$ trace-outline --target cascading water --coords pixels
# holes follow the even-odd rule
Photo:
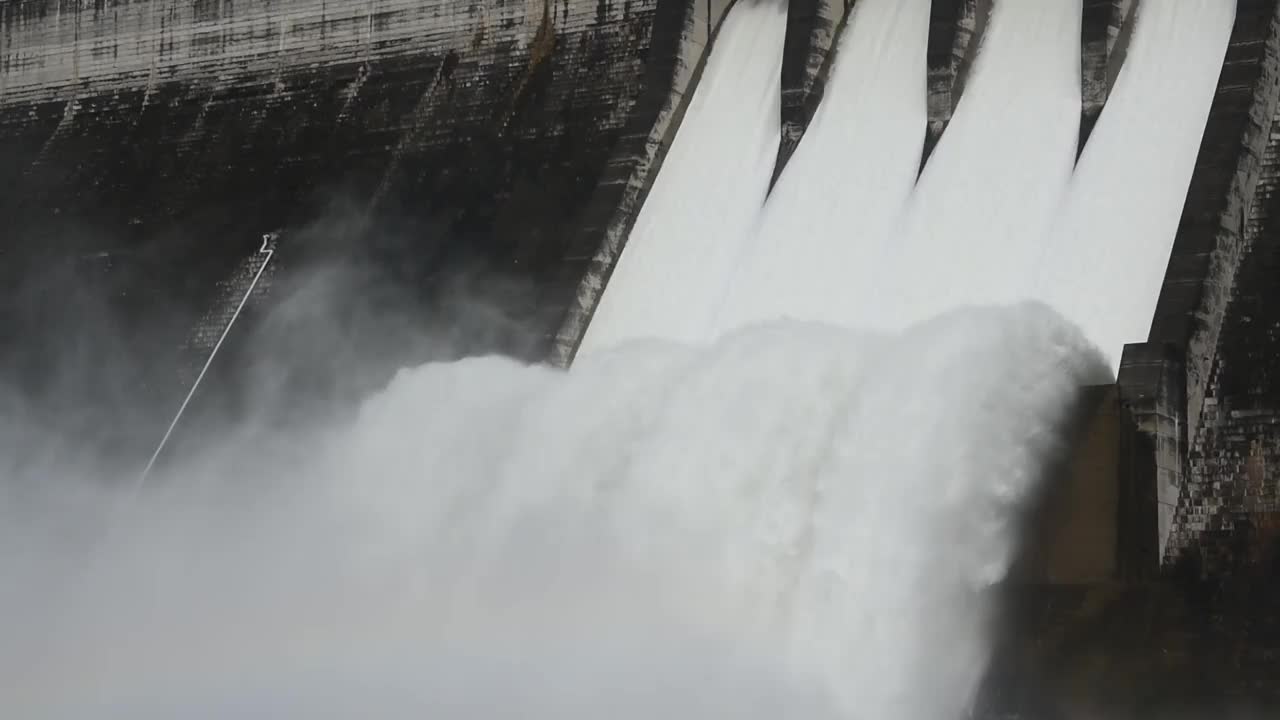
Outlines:
[[[930,0],[862,0],[853,6],[846,31],[837,44],[832,81],[805,135],[764,206],[756,232],[747,237],[733,263],[717,269],[724,277],[709,273],[703,282],[720,284],[722,300],[712,324],[712,333],[765,319],[791,317],[861,328],[858,290],[874,283],[892,246],[888,239],[910,196],[918,170],[926,121],[926,54]]]
[[[1045,301],[1082,326],[1117,368],[1123,343],[1142,341],[1150,327],[1175,234],[1233,22],[1236,3],[1222,0],[1151,1],[1141,3],[1139,21],[1113,92],[1083,152],[1056,222],[1045,242],[1033,272],[1026,274],[1023,292]]]
[[[1075,155],[1080,115],[1080,2],[997,1],[970,79],[953,117],[923,173],[892,243],[893,249],[858,298],[857,324],[894,329],[959,305],[1012,302],[1024,299],[1021,278],[1033,268],[1070,175]],[[871,304],[877,297],[892,299]]]
[[[574,366],[568,373],[488,357],[406,370],[350,419],[314,433],[252,433],[186,464],[172,483],[150,486],[133,505],[121,505],[72,462],[37,468],[43,484],[24,483],[32,469],[13,467],[0,487],[0,710],[20,718],[589,718],[821,717],[932,720],[958,717],[972,699],[986,661],[987,592],[1012,561],[1018,509],[1061,444],[1076,388],[1109,377],[1095,334],[1040,304],[954,309],[970,301],[1019,299],[1014,286],[1071,251],[1059,227],[1102,227],[1060,217],[1092,207],[1085,183],[1099,176],[1145,177],[1144,153],[1161,152],[1185,172],[1216,70],[1184,88],[1152,88],[1153,66],[1181,52],[1216,66],[1231,18],[1228,2],[1143,3],[1133,62],[1095,133],[1098,143],[1141,145],[1109,169],[1100,150],[1069,175],[1078,89],[1063,68],[1079,59],[1068,41],[1080,4],[1004,0],[968,94],[918,187],[911,186],[923,133],[923,86],[895,95],[896,73],[923,73],[924,1],[860,0],[826,104],[761,212],[777,130],[777,75],[784,13],[774,4],[741,0],[726,21],[698,91]],[[1025,106],[1004,95],[1008,62],[1054,70]],[[1146,103],[1188,114],[1185,132],[1134,136]],[[986,114],[1023,112],[1000,120],[1001,142],[1035,158],[987,158]],[[1142,263],[1168,252],[1169,226],[1151,223]],[[915,272],[910,255],[951,258],[957,273]],[[1025,266],[995,268],[991,285],[973,273],[1008,256]],[[864,134],[894,131],[881,145]],[[955,250],[985,247],[977,260]]]
[[[184,469],[182,485],[149,492],[102,527],[93,519],[104,503],[94,492],[39,508],[15,494],[1,498],[0,553],[6,578],[0,609],[4,617],[56,617],[56,622],[8,627],[0,667],[6,708],[23,718],[290,717],[870,717],[935,720],[966,704],[984,665],[982,590],[1002,575],[1012,549],[1011,511],[1032,487],[1040,460],[1055,450],[1075,387],[1107,373],[1078,331],[1041,308],[955,312],[892,337],[790,323],[741,331],[704,350],[661,343],[592,355],[569,374],[485,358],[404,371],[349,424],[284,445],[239,444]]]
[[[740,250],[741,242],[755,224],[755,211],[764,200],[777,151],[780,128],[780,75],[786,13],[784,3],[746,0],[725,18],[687,111],[627,241],[625,271],[613,275],[582,340],[582,349],[606,348],[633,337],[660,337],[683,341],[701,341],[720,288],[716,280]]]

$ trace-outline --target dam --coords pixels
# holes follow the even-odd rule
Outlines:
[[[1280,8],[1275,0],[500,0],[13,0],[0,6],[0,373],[0,548],[0,571],[18,580],[0,596],[0,617],[19,619],[11,651],[0,650],[0,705],[23,717],[89,717],[94,707],[134,718],[258,713],[413,716],[732,715],[921,718],[1197,717],[1280,709],[1280,455],[1275,190],[1280,86]]]

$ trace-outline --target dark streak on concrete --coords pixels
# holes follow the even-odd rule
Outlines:
[[[1124,62],[1140,10],[1140,0],[1085,0],[1083,7],[1081,49],[1082,109],[1079,139],[1076,156],[1078,160],[1107,101]]]
[[[1276,100],[1266,146],[1261,154],[1256,185],[1244,204],[1240,256],[1221,323],[1188,460],[1188,481],[1179,499],[1175,521],[1176,537],[1167,559],[1171,562],[1193,562],[1205,576],[1234,574],[1243,560],[1236,546],[1240,533],[1269,528],[1280,530],[1280,376],[1280,191],[1280,136],[1276,132],[1276,120],[1280,115],[1280,100]]]
[[[789,68],[806,68],[803,74],[807,87],[785,84],[783,88],[783,121],[792,123],[785,127],[781,137],[778,155],[771,177],[770,190],[780,177],[787,163],[802,139],[805,131],[823,97],[839,47],[839,43],[858,0],[848,0],[824,5],[821,1],[815,5],[815,12],[809,13],[803,8],[796,12],[796,24],[792,26],[791,9],[794,5],[789,6],[787,34],[788,45],[784,49],[784,82],[794,71]],[[821,38],[824,31],[820,15],[823,6],[829,8],[836,15],[826,21],[834,23],[834,27],[826,37],[826,48],[812,38]],[[804,52],[803,39],[809,36],[814,43]],[[818,61],[816,68],[811,63]]]
[[[532,289],[514,310],[541,331],[541,341],[518,349],[528,360],[544,358],[609,217],[621,204],[624,187],[611,179],[629,176],[668,93],[689,1],[634,2],[598,23],[595,6],[554,28],[547,8],[532,17],[528,45],[513,41],[518,29],[462,23],[437,51],[411,44],[347,50],[328,62],[313,62],[274,52],[261,70],[243,69],[214,55],[192,55],[190,78],[151,71],[77,84],[73,114],[64,88],[51,85],[45,99],[29,88],[0,100],[0,215],[7,224],[0,240],[0,358],[5,378],[34,392],[65,379],[49,367],[61,341],[86,335],[83,320],[36,311],[31,302],[56,290],[18,291],[74,258],[95,258],[89,271],[109,301],[110,324],[128,318],[116,336],[156,339],[129,362],[139,368],[129,392],[167,408],[184,389],[177,378],[187,363],[176,352],[193,323],[218,297],[217,286],[257,249],[263,231],[307,226],[338,198],[358,208],[377,198],[374,221],[333,246],[298,247],[300,233],[287,233],[280,250],[282,268],[301,257],[341,258],[394,227],[400,255],[385,255],[383,263],[428,306],[439,301],[438,289],[457,267],[520,278]],[[10,38],[15,16],[40,23],[50,11],[43,1],[0,7],[0,36]],[[26,71],[8,38],[0,74],[9,83]],[[179,42],[166,29],[159,48]]]
[[[994,6],[1000,0],[932,0],[927,56],[928,78],[928,120],[919,171],[922,172],[958,105],[981,48]]]
[[[1186,354],[1188,419],[1191,433],[1196,431],[1220,330],[1245,244],[1244,232],[1254,194],[1260,180],[1264,154],[1280,95],[1280,4],[1273,0],[1239,0],[1231,37],[1175,239],[1148,340],[1175,345]]]
[[[838,41],[838,30],[833,32],[837,25],[843,29],[843,19],[846,15],[846,5],[838,0],[789,0],[781,76],[781,131],[778,152],[770,182],[770,191],[777,181],[811,121],[823,94],[825,79],[823,68]]]

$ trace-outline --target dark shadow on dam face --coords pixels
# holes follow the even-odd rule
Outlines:
[[[534,356],[546,338],[538,330],[537,288],[531,280],[494,267],[480,242],[441,223],[364,212],[359,204],[332,200],[315,220],[279,236],[274,260],[251,295],[243,288],[246,274],[222,270],[221,277],[182,272],[190,258],[165,253],[165,246],[138,252],[95,252],[29,263],[3,299],[3,371],[0,375],[0,420],[47,445],[73,445],[97,462],[139,465],[158,442],[197,378],[201,379],[164,454],[168,458],[199,449],[205,441],[239,425],[297,426],[338,416],[386,383],[396,370],[425,362],[496,353],[518,357]],[[246,263],[256,257],[258,237],[239,252]],[[246,302],[231,324],[227,318],[243,298]],[[223,330],[205,375],[198,376]]]
[[[349,410],[364,397],[382,387],[399,368],[484,354],[501,354],[519,358],[532,356],[545,338],[536,328],[536,287],[527,279],[497,271],[463,239],[443,226],[427,227],[420,222],[402,223],[383,217],[378,220],[335,206],[327,217],[298,230],[281,234],[278,252],[280,260],[266,298],[247,307],[228,336],[225,351],[210,369],[207,389],[197,393],[199,411],[188,422],[188,437],[195,439],[214,428],[246,418],[271,425],[294,425]]]
[[[298,381],[274,397],[345,396],[350,381],[342,370],[357,355],[391,367],[449,353],[501,352],[532,360],[543,357],[645,151],[650,129],[669,101],[690,9],[680,2],[516,8],[500,21],[482,6],[453,4],[426,11],[414,3],[366,16],[362,5],[335,6],[316,23],[290,23],[280,8],[265,8],[269,37],[247,28],[242,8],[219,4],[226,28],[209,34],[203,9],[161,32],[161,13],[118,13],[110,0],[105,7],[65,8],[55,16],[48,1],[0,6],[5,52],[37,59],[4,65],[0,80],[0,300],[0,381],[10,416],[23,425],[40,414],[63,435],[120,448],[149,445],[173,415],[217,334],[207,321],[220,314],[244,268],[252,266],[264,233],[280,232],[280,246],[259,292],[246,306],[209,375],[224,382],[233,375],[241,389],[201,386],[211,415],[233,416],[252,402],[250,387],[263,385],[260,357],[275,357]],[[73,28],[104,39],[113,60],[72,67]],[[305,334],[298,323],[333,327],[333,332]],[[331,340],[342,326],[354,335],[341,346]]]
[[[168,289],[154,279],[170,273],[172,258],[163,253],[116,253],[92,251],[8,263],[3,270],[5,290],[0,296],[0,422],[12,436],[22,436],[19,446],[55,437],[72,441],[87,451],[122,451],[150,442],[158,416],[164,413],[178,379],[174,369],[180,364],[182,340],[200,310],[200,303],[181,282]]]
[[[1139,432],[1113,386],[1085,388],[1075,409],[1067,450],[1051,464],[1047,482],[1024,519],[1022,551],[1008,579],[996,591],[993,656],[973,717],[1027,720],[1065,720],[1083,717],[1121,720],[1236,718],[1251,720],[1276,717],[1280,709],[1280,685],[1275,682],[1280,633],[1280,533],[1240,532],[1236,564],[1211,570],[1195,564],[1194,547],[1181,567],[1161,570],[1155,500],[1155,451],[1150,438]]]
[[[351,194],[359,174],[332,185],[299,194],[290,204],[292,225],[282,233],[270,266],[250,296],[243,287],[246,267],[252,270],[269,219],[248,208],[241,216],[233,197],[215,199],[156,229],[144,226],[82,208],[60,209],[47,193],[9,199],[9,231],[0,249],[0,420],[14,447],[75,448],[98,463],[138,465],[157,444],[180,406],[187,408],[172,444],[175,452],[200,445],[199,437],[244,421],[288,423],[337,411],[384,384],[398,368],[469,355],[498,353],[531,360],[544,354],[556,307],[548,304],[548,278],[533,256],[510,244],[524,234],[514,225],[499,233],[482,215],[491,195],[472,187],[478,197],[443,215],[413,205],[412,195],[393,187],[374,210],[365,196]],[[217,353],[187,407],[182,404],[218,340]],[[217,340],[243,295],[245,302],[224,339]],[[37,202],[46,203],[26,214],[18,211]]]

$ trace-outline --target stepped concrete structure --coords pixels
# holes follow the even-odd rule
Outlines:
[[[210,385],[226,388],[251,364],[253,340],[271,329],[267,311],[317,265],[354,273],[358,296],[375,316],[386,292],[397,307],[416,307],[414,322],[445,316],[460,295],[497,307],[515,330],[456,340],[455,352],[508,351],[530,360],[569,364],[698,80],[729,3],[784,0],[11,0],[0,4],[0,366],[22,401],[59,416],[60,420],[119,430],[108,439],[124,455],[146,451],[215,348],[224,347]],[[976,717],[1041,719],[1094,711],[1108,718],[1147,717],[1228,703],[1274,713],[1280,708],[1280,1],[1241,1],[1149,336],[1126,347],[1117,384],[1086,391],[1081,411],[1081,438],[1046,499],[1026,554],[1006,589],[1005,632],[976,708]],[[782,74],[780,174],[821,100],[840,32],[858,0],[790,0]],[[922,168],[963,93],[995,0],[933,0],[928,47],[929,120]],[[1143,0],[1083,0],[1081,148],[1102,114]],[[119,422],[122,407],[155,407],[149,422]],[[429,354],[420,347],[394,347],[404,362]],[[57,399],[76,396],[73,422]],[[460,290],[449,278],[482,279]]]

